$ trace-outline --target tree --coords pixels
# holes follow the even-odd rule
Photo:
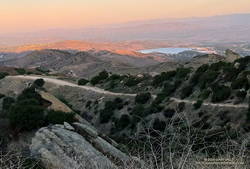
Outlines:
[[[105,104],[104,110],[103,108],[100,112],[100,121],[101,123],[105,123],[109,122],[114,113],[114,109],[115,111],[117,107],[116,106],[118,105],[114,104],[114,102],[112,101],[107,101]]]
[[[212,82],[216,80],[219,74],[219,71],[208,70],[208,71],[203,74],[202,75],[199,80],[199,85],[201,89],[203,89],[208,85],[206,84],[211,84]]]
[[[197,100],[197,102],[193,104],[193,106],[195,110],[199,109],[202,105],[203,104],[203,100]]]
[[[43,87],[43,86],[45,83],[44,79],[36,79],[33,84],[37,86],[38,87]]]
[[[212,88],[213,93],[212,96],[212,102],[218,102],[223,101],[229,98],[231,94],[231,89],[229,87],[222,85],[215,84]]]
[[[100,72],[97,76],[93,77],[90,82],[92,85],[95,85],[99,83],[103,80],[107,79],[109,76],[108,72],[104,70],[105,71]]]
[[[248,93],[244,90],[240,90],[236,92],[236,96],[242,100],[244,100],[247,94]]]
[[[143,79],[143,78],[136,77],[132,76],[129,76],[125,82],[124,85],[128,86],[129,87],[135,86],[136,85],[140,83]]]
[[[5,97],[3,100],[2,106],[3,110],[9,111],[8,110],[10,109],[11,105],[15,103],[15,99],[11,97]]]
[[[44,123],[44,108],[40,106],[27,105],[25,106],[17,104],[15,106],[11,107],[11,109],[8,114],[11,126],[20,130],[24,130],[28,131],[41,127]]]
[[[26,70],[22,68],[17,68],[15,69],[18,74],[20,75],[24,75],[26,72]]]
[[[144,104],[148,102],[151,98],[151,93],[147,92],[148,93],[141,93],[136,95],[135,99],[135,103]]]
[[[189,68],[177,68],[176,73],[176,78],[179,79],[185,79],[187,76],[191,71],[191,69]]]
[[[200,93],[199,98],[203,100],[207,99],[210,95],[211,94],[211,90],[206,89],[204,90]]]
[[[71,123],[75,121],[74,119],[74,115],[76,114],[72,113],[66,113],[61,111],[49,110],[46,117],[46,122],[49,124],[63,124],[65,122]]]
[[[0,79],[2,79],[9,75],[9,73],[5,72],[0,72]]]
[[[123,129],[129,125],[131,120],[130,121],[130,116],[126,114],[123,114],[120,119],[116,122],[116,126],[118,130],[122,130]]]
[[[193,86],[191,85],[186,85],[188,86],[184,86],[181,90],[181,99],[183,99],[190,96],[192,94],[193,90]]]
[[[83,79],[79,79],[78,81],[78,85],[86,85],[89,81],[88,80],[81,78]]]
[[[153,129],[158,131],[163,132],[164,131],[166,127],[166,123],[165,122],[160,120],[158,118],[154,120],[156,121],[153,122]]]
[[[240,78],[239,78],[233,81],[231,85],[231,88],[234,89],[240,89],[245,88],[247,91],[249,89],[249,85],[248,80],[246,77],[242,77]]]
[[[163,82],[171,80],[176,74],[176,71],[170,71],[168,72],[163,72],[159,75],[156,75],[153,79],[152,85],[155,86],[160,86],[164,83]]]

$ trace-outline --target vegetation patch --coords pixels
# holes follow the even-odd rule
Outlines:
[[[196,103],[193,104],[193,106],[195,110],[199,109],[202,105],[203,104],[203,100],[197,100]]]
[[[67,122],[71,123],[74,122],[74,118],[75,114],[73,112],[71,113],[67,113],[59,111],[49,110],[47,113],[46,119],[46,123],[49,124],[64,124],[62,123]]]
[[[15,68],[16,72],[20,75],[22,75],[26,74],[26,70],[22,68]]]
[[[0,72],[0,79],[2,79],[9,75],[9,73],[5,72]]]
[[[94,85],[98,84],[102,81],[108,78],[109,77],[109,73],[108,72],[104,70],[105,71],[100,72],[97,76],[93,77],[90,81],[91,84]]]
[[[135,103],[142,104],[144,104],[148,102],[151,98],[151,93],[147,92],[148,93],[141,93],[136,95],[135,99]]]
[[[86,79],[83,78],[78,80],[78,85],[86,85],[89,81]]]
[[[220,102],[225,100],[229,98],[231,94],[231,89],[228,87],[223,85],[219,85],[215,84],[212,88],[213,93],[212,96],[212,102]]]

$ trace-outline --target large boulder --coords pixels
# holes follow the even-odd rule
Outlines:
[[[74,123],[72,127],[69,123],[64,123],[64,125],[55,125],[47,127],[42,128],[37,132],[32,140],[32,143],[30,147],[31,152],[34,157],[41,159],[42,163],[46,169],[106,169],[110,169],[117,168],[118,165],[124,165],[132,159],[117,148],[112,144],[115,141],[110,141],[111,139],[108,140],[101,136],[93,127],[86,124]]]

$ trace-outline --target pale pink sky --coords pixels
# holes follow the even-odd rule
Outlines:
[[[160,18],[170,18],[193,17],[207,16],[228,14],[237,13],[250,13],[250,0],[0,0],[0,29],[1,33],[5,32],[20,31],[28,31],[57,28],[80,28],[86,26],[117,23],[139,20],[155,19]]]

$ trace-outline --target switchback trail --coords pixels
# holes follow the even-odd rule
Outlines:
[[[77,85],[77,84],[62,80],[49,77],[37,76],[27,75],[19,75],[17,76],[8,76],[5,78],[15,79],[34,80],[41,78],[46,82],[52,83],[61,86],[69,86],[73,87],[82,88],[86,90],[95,92],[97,93],[110,95],[117,96],[126,96],[135,97],[136,95],[137,94],[119,93],[111,92],[106,90],[95,87],[89,86],[81,86]],[[246,104],[240,104],[234,105],[236,104],[218,103],[214,103],[204,102],[203,105],[217,107],[223,107],[242,108],[248,108],[248,105]],[[184,99],[180,99],[172,97],[169,99],[178,103],[182,102],[192,104],[193,104],[197,101],[188,100]],[[153,95],[154,98],[157,96]]]

